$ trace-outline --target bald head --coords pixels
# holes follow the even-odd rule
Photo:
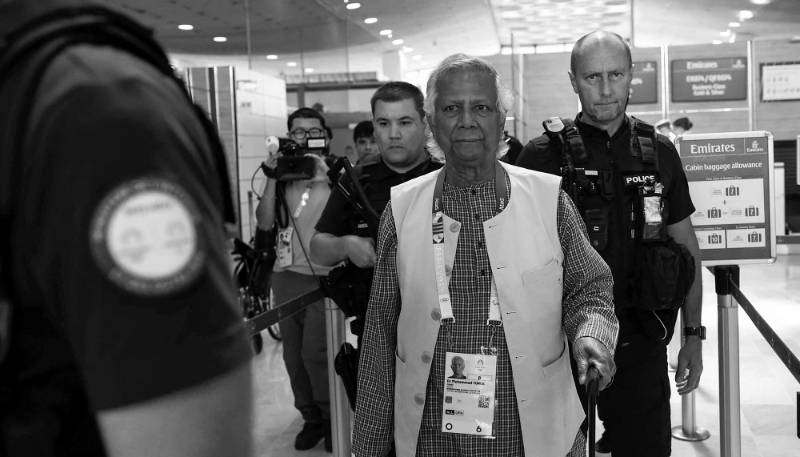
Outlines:
[[[578,63],[587,52],[590,52],[598,47],[607,47],[618,48],[624,52],[630,65],[629,68],[632,68],[632,59],[630,47],[626,41],[619,35],[612,32],[596,31],[588,34],[579,39],[574,46],[571,55],[571,72],[575,75]]]

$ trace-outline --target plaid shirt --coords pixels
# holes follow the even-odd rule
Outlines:
[[[439,331],[427,387],[416,456],[524,456],[522,434],[507,345],[503,327],[497,329],[493,344],[498,348],[495,421],[494,428],[496,439],[485,439],[472,435],[441,433],[442,389],[446,365],[445,352],[479,353],[480,346],[489,343],[490,329],[486,323],[490,293],[491,271],[482,222],[495,216],[495,184],[493,180],[482,184],[459,188],[444,182],[442,209],[450,217],[462,223],[449,285],[455,321],[450,327],[452,346],[448,347],[447,331],[442,327]],[[359,365],[358,395],[352,451],[358,456],[381,456],[387,453],[393,432],[396,332],[401,300],[396,268],[397,234],[390,202],[382,216],[378,240],[377,259]],[[559,194],[557,225],[564,258],[563,322],[568,337],[571,341],[584,336],[591,336],[604,343],[613,354],[618,328],[612,302],[612,282],[610,270],[589,243],[584,224],[569,197],[563,191]],[[576,430],[578,437],[570,455],[583,455],[583,434]],[[511,187],[507,176],[506,186]]]

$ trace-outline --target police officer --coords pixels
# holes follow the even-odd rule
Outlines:
[[[354,169],[374,210],[380,214],[390,199],[390,188],[439,168],[441,164],[432,160],[425,150],[426,128],[423,105],[424,97],[417,87],[404,82],[390,82],[380,87],[371,99],[374,130],[380,156],[376,162],[357,166]],[[365,309],[375,258],[375,234],[370,233],[367,222],[355,210],[338,189],[334,190],[316,226],[316,231],[311,243],[312,259],[320,264],[332,266],[348,260],[361,269],[367,269],[355,281],[360,283],[359,289],[365,291],[363,309]],[[358,329],[358,323],[352,327]]]
[[[0,455],[5,457],[190,455],[195,456],[249,456],[251,451],[251,355],[230,276],[223,224],[232,207],[223,156],[207,120],[200,117],[148,31],[114,13],[100,9],[83,10],[84,2],[64,0],[0,1],[0,125],[0,260],[3,270],[0,299],[12,313],[0,350],[9,352],[0,366]],[[20,51],[23,37],[41,37],[45,44]],[[77,38],[66,29],[78,23],[83,27]],[[43,30],[31,24],[50,13]],[[78,40],[58,49],[66,37]],[[56,50],[45,60],[43,49]]]
[[[629,47],[619,35],[605,32],[594,32],[578,40],[572,52],[569,77],[583,109],[574,122],[553,118],[545,123],[549,133],[527,143],[516,165],[555,174],[561,173],[562,167],[568,170],[572,196],[586,222],[592,242],[612,269],[616,311],[620,324],[619,340],[615,357],[617,372],[612,385],[600,394],[597,406],[606,431],[598,444],[597,451],[612,452],[615,457],[638,456],[664,457],[671,454],[669,395],[666,348],[677,314],[677,306],[683,303],[685,345],[681,348],[675,381],[681,396],[697,388],[702,369],[702,341],[705,329],[701,325],[701,306],[702,292],[699,250],[690,219],[694,208],[678,154],[667,137],[655,134],[653,127],[625,115],[632,77],[632,61]],[[646,254],[669,247],[684,261],[683,278],[677,285],[685,287],[685,304],[680,296],[666,305],[653,298],[655,286],[643,272],[649,272]]]

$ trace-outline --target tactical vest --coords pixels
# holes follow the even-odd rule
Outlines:
[[[591,243],[610,267],[614,275],[614,298],[616,308],[637,308],[656,309],[673,308],[682,304],[682,299],[668,306],[662,303],[649,292],[653,281],[641,276],[650,262],[651,250],[641,249],[643,243],[676,244],[667,237],[666,228],[669,211],[666,200],[656,193],[656,185],[661,182],[658,165],[658,140],[654,127],[632,117],[628,119],[631,131],[628,154],[606,154],[601,151],[586,151],[577,125],[570,119],[551,118],[544,122],[546,134],[531,141],[536,149],[531,168],[562,176],[562,189],[570,195],[585,222]],[[659,201],[661,224],[654,224],[645,214],[653,200]],[[644,296],[654,303],[641,303]],[[661,188],[662,195],[667,192],[668,188]],[[646,196],[657,197],[646,202]],[[691,285],[690,281],[683,297]]]

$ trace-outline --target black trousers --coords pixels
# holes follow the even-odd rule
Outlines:
[[[598,414],[610,439],[613,457],[667,457],[671,455],[670,390],[667,368],[666,342],[647,339],[628,343],[620,342],[617,347],[615,355],[617,371],[612,385],[600,393],[598,400]]]

